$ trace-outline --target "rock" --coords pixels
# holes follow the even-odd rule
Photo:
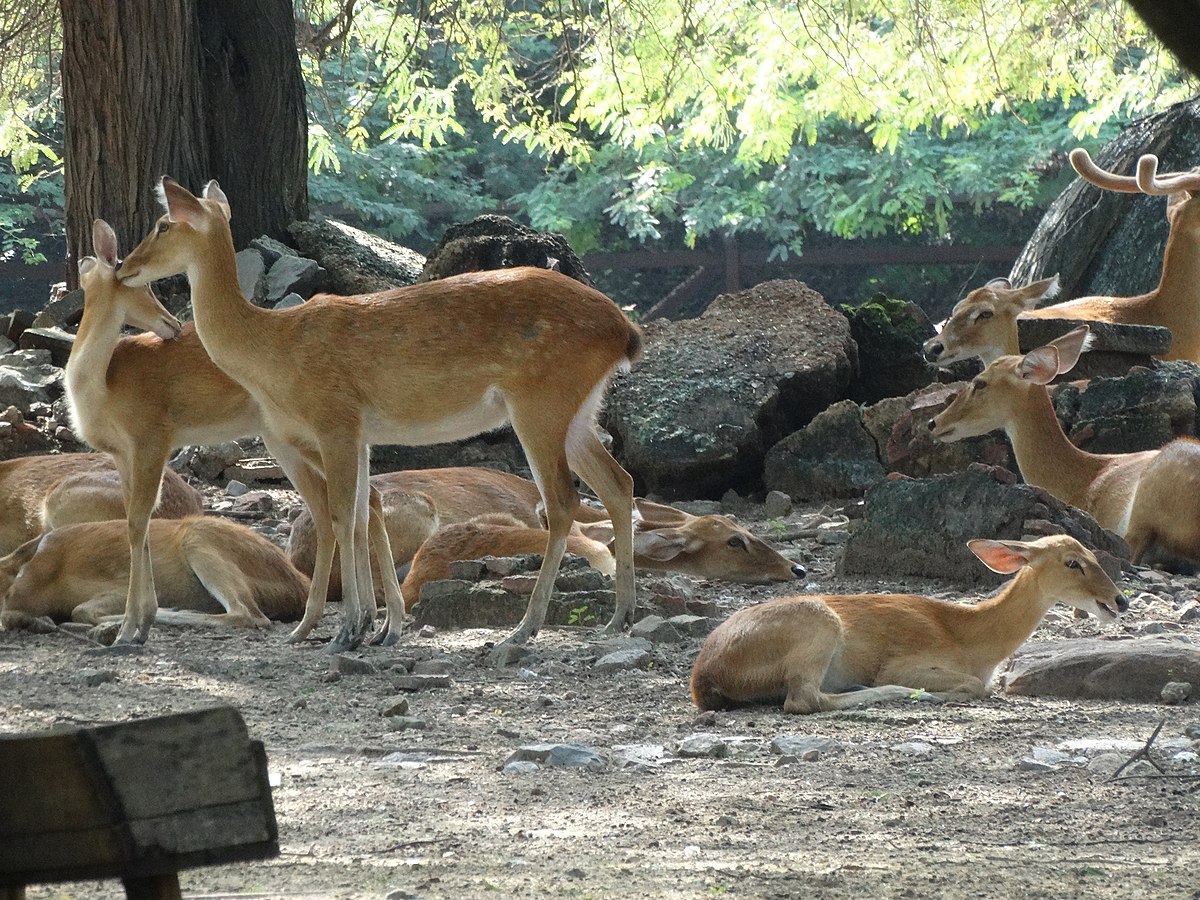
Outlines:
[[[484,581],[477,583],[462,580],[428,581],[422,588],[420,600],[413,610],[417,626],[431,625],[442,628],[487,628],[514,627],[523,619],[530,597],[503,589],[494,582]],[[552,595],[547,612],[546,625],[584,625],[608,622],[615,608],[615,594],[610,590],[566,593],[557,592]],[[526,576],[513,575],[506,578],[522,578]]]
[[[786,493],[779,490],[773,489],[768,491],[763,504],[763,515],[769,519],[777,519],[786,517],[791,512],[793,503],[792,498]]]
[[[870,574],[893,578],[903,575],[940,578],[966,585],[995,584],[1005,580],[982,565],[966,546],[966,541],[982,536],[997,539],[1020,540],[1026,533],[1026,520],[1045,519],[1094,550],[1115,559],[1129,559],[1129,549],[1121,538],[1101,528],[1086,513],[1065,505],[1041,489],[1022,484],[1006,484],[994,477],[994,471],[977,465],[965,472],[928,479],[910,479],[881,482],[866,493],[865,516],[850,533],[838,570],[842,574]]]
[[[482,578],[487,568],[481,560],[456,560],[449,563],[448,570],[448,576],[450,580],[478,581]]]
[[[668,619],[665,623],[681,634],[690,637],[703,637],[710,633],[718,623],[711,617],[694,614],[679,614]]]
[[[292,223],[288,228],[302,256],[314,260],[329,273],[329,291],[343,295],[354,295],[388,290],[412,284],[418,280],[425,261],[421,255],[412,250],[384,240],[341,222],[330,219],[313,219]]]
[[[677,744],[675,750],[677,756],[685,758],[722,758],[728,756],[730,751],[728,743],[718,735],[703,733],[696,733],[681,739]]]
[[[804,501],[812,501],[861,496],[867,488],[883,479],[886,473],[878,457],[878,448],[863,425],[862,411],[856,402],[847,400],[835,404],[820,413],[806,426],[771,447],[765,457],[763,479],[768,489],[785,493]]]
[[[1080,640],[1028,643],[1016,652],[1003,679],[1004,689],[1009,693],[1032,696],[1052,696],[1068,698],[1161,701],[1165,685],[1174,682],[1196,683],[1200,678],[1200,648],[1184,636],[1155,636],[1124,641]]]
[[[1189,682],[1180,682],[1172,681],[1164,684],[1160,693],[1160,697],[1163,702],[1170,704],[1180,704],[1185,702],[1190,698],[1192,691],[1192,684]]]
[[[304,299],[323,289],[329,275],[313,260],[297,256],[281,256],[269,269],[265,277],[264,290],[265,305],[273,306],[290,293],[295,293]]]
[[[505,761],[505,770],[511,763],[530,762],[548,767],[560,767],[581,768],[593,771],[602,771],[608,767],[608,760],[594,749],[578,744],[565,743],[561,744],[544,743],[520,746]]]
[[[245,456],[239,444],[231,441],[220,444],[204,446],[186,446],[180,449],[174,458],[169,463],[170,467],[181,474],[189,473],[203,481],[215,481],[228,468],[240,461]]]
[[[636,622],[630,629],[630,636],[646,638],[653,643],[679,643],[683,640],[682,635],[661,616],[653,615],[648,615]]]
[[[64,295],[60,298],[52,300],[35,316],[26,324],[26,328],[48,328],[60,330],[68,326],[77,326],[81,319],[84,306],[84,291],[79,288]]]
[[[298,256],[297,252],[291,247],[266,235],[262,235],[248,243],[251,249],[258,251],[266,265],[270,266],[282,256]]]
[[[392,678],[392,685],[397,690],[414,692],[442,688],[450,688],[452,679],[447,675],[421,675],[411,674],[409,675],[397,675]]]
[[[82,669],[75,673],[75,679],[83,684],[87,687],[97,687],[104,684],[116,682],[118,679],[118,674],[115,670],[107,669],[102,670],[90,669]]]
[[[410,706],[407,698],[401,698],[385,708],[381,714],[384,717],[404,716],[408,714]]]
[[[330,661],[329,672],[344,675],[373,675],[378,673],[378,669],[368,661],[340,654],[333,657]]]
[[[273,305],[275,309],[285,309],[302,305],[307,301],[297,293],[289,293]]]
[[[261,252],[256,249],[245,249],[236,253],[237,276],[240,289],[244,296],[256,305],[262,306],[265,295],[264,282],[267,269],[267,264]]]
[[[667,496],[718,496],[730,488],[745,492],[754,490],[760,481],[765,450],[809,422],[833,402],[843,398],[859,362],[846,318],[831,308],[819,294],[798,281],[770,281],[741,292],[719,296],[700,317],[675,323],[659,319],[646,325],[644,336],[644,356],[634,373],[616,378],[609,400],[605,423],[618,449],[618,457],[645,490]]]
[[[931,755],[933,751],[933,747],[928,743],[921,741],[911,741],[893,745],[890,749],[895,752],[910,756],[922,757]]]
[[[649,651],[638,649],[628,649],[610,652],[597,660],[593,667],[598,672],[607,673],[646,668],[652,659]]]
[[[62,392],[64,374],[61,368],[47,364],[29,365],[18,367],[0,362],[0,408],[15,407],[24,414],[28,414],[33,405],[39,403],[49,403]],[[16,354],[11,354],[4,359],[11,359]]]
[[[393,731],[423,730],[428,727],[427,722],[421,718],[403,715],[389,717],[387,724],[388,730]]]
[[[450,226],[425,262],[420,281],[429,281],[469,272],[527,266],[556,270],[589,286],[595,284],[562,234],[539,232],[502,215],[485,214],[465,223]]]
[[[770,751],[776,754],[800,757],[811,751],[827,754],[843,751],[844,746],[841,742],[825,736],[800,734],[783,734],[775,737],[770,744]]]
[[[44,350],[49,352],[49,363],[60,368],[65,368],[75,340],[75,336],[59,327],[48,327],[32,327],[24,331],[19,342],[20,349],[27,350]]]
[[[454,670],[453,664],[450,660],[444,659],[430,659],[417,661],[412,668],[412,673],[416,675],[450,675]]]
[[[1016,767],[1020,771],[1040,773],[1041,772],[1051,772],[1057,770],[1057,766],[1053,764],[1026,757],[1021,759]]]
[[[27,310],[17,309],[5,317],[7,324],[4,334],[6,338],[15,344],[25,329],[32,326],[36,318],[35,314]]]
[[[926,313],[914,303],[890,298],[879,294],[857,307],[841,306],[841,311],[849,318],[851,334],[859,349],[860,371],[850,386],[850,398],[860,403],[873,403],[883,398],[901,396],[930,382],[930,372],[922,352],[923,343],[936,332]]]
[[[1076,379],[1124,375],[1134,366],[1151,366],[1155,357],[1168,351],[1171,343],[1171,334],[1168,328],[1145,325],[1127,325],[1094,321],[1086,322],[1093,337],[1089,351],[1082,356],[1067,378]],[[1023,353],[1042,346],[1076,328],[1085,322],[1065,319],[1018,319],[1018,343]]]
[[[721,501],[699,499],[701,500],[681,500],[669,505],[680,510],[695,516],[724,514],[725,510],[724,505]]]
[[[235,479],[228,482],[225,489],[226,494],[231,497],[240,497],[248,493],[249,487],[242,482]]]

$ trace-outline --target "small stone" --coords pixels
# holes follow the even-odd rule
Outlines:
[[[470,581],[478,581],[483,575],[486,570],[483,562],[476,560],[457,560],[451,562],[447,569],[447,574],[450,579],[454,579]]]
[[[717,735],[705,733],[696,733],[681,739],[676,746],[676,752],[678,756],[686,758],[722,758],[729,755],[729,746],[727,742]]]
[[[431,659],[416,662],[412,669],[413,675],[448,675],[452,673],[453,669],[453,665],[449,660],[443,659]]]
[[[340,654],[333,657],[330,661],[329,672],[344,675],[372,675],[377,674],[378,670],[373,664],[361,659]]]
[[[96,687],[103,684],[114,682],[118,679],[118,673],[114,670],[104,670],[84,669],[77,673],[76,678],[88,687]]]
[[[502,770],[506,774],[529,774],[537,772],[541,768],[537,762],[526,760],[518,760],[505,763]]]
[[[418,631],[418,637],[425,639],[434,637],[437,633],[437,628],[432,625],[423,625]]]
[[[1052,765],[1056,765],[1069,762],[1074,758],[1071,755],[1062,751],[1054,749],[1041,747],[1033,747],[1030,756],[1034,760]]]
[[[233,497],[238,497],[246,494],[249,490],[248,485],[236,479],[228,481],[225,490],[227,495]]]
[[[630,636],[646,638],[654,643],[679,643],[684,639],[679,631],[660,616],[654,615],[649,615],[635,623],[630,630]]]
[[[816,539],[818,543],[825,545],[838,545],[846,543],[849,538],[849,532],[844,523],[836,522],[818,524],[816,531]]]
[[[611,672],[635,669],[644,669],[650,664],[651,656],[648,651],[637,649],[630,649],[611,652],[600,658],[594,665],[594,669],[600,672]]]
[[[1017,766],[1018,771],[1033,772],[1038,773],[1056,771],[1057,767],[1052,764],[1036,760],[1030,757],[1026,757],[1021,759]]]
[[[382,711],[382,716],[386,717],[403,716],[409,712],[409,701],[405,698],[401,698],[390,705]]]
[[[281,299],[274,305],[273,309],[285,309],[303,305],[306,301],[298,293],[290,292]]]
[[[779,757],[774,763],[775,767],[781,767],[798,764],[800,761],[800,757],[792,754],[786,754]]]
[[[405,716],[400,716],[389,717],[387,724],[390,731],[424,730],[428,727],[426,721],[417,717]]]
[[[765,517],[769,519],[780,519],[785,517],[792,511],[792,499],[787,493],[777,490],[771,490],[766,495],[763,509]]]
[[[486,557],[482,562],[486,570],[491,573],[503,577],[511,574],[517,571],[519,567],[518,561],[511,557]]]
[[[522,573],[505,576],[501,580],[501,586],[504,590],[521,595],[532,595],[537,578],[536,575]]]
[[[913,756],[927,756],[932,754],[933,748],[930,744],[919,741],[914,741],[910,742],[906,742],[892,746],[891,750]]]
[[[770,745],[771,753],[801,757],[812,750],[827,754],[842,751],[843,743],[829,737],[814,735],[791,734],[775,736]]]
[[[505,763],[505,767],[514,762],[529,761],[551,767],[583,768],[594,771],[599,771],[608,767],[608,761],[593,749],[579,744],[564,744],[535,744],[521,746],[511,754]]]
[[[298,710],[306,709],[308,706],[308,702],[307,698],[302,697],[295,700],[291,705],[292,708]]]
[[[395,676],[392,681],[393,687],[397,690],[414,692],[437,688],[450,688],[452,679],[446,675],[424,675],[412,674]]]
[[[1192,694],[1192,685],[1188,682],[1168,682],[1163,686],[1160,696],[1164,703],[1171,704],[1180,704],[1186,702]]]
[[[807,762],[814,762],[819,760],[821,756],[820,750],[815,749],[810,749],[801,755],[801,759]]]

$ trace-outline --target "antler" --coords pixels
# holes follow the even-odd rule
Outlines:
[[[1157,171],[1159,160],[1155,155],[1145,154],[1139,160],[1136,181],[1140,190],[1149,195],[1166,195],[1183,191],[1195,192],[1200,190],[1200,171],[1194,169],[1189,171],[1159,175]]]
[[[1136,193],[1140,191],[1138,179],[1132,176],[1124,176],[1109,172],[1097,166],[1085,149],[1081,148],[1074,148],[1069,155],[1072,166],[1083,179],[1102,189],[1119,192]]]

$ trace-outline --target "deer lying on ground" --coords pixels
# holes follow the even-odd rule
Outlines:
[[[1163,358],[1200,362],[1200,170],[1159,175],[1157,157],[1148,154],[1140,157],[1136,176],[1121,176],[1100,169],[1081,147],[1071,152],[1071,162],[1080,176],[1101,189],[1169,197],[1166,213],[1170,226],[1159,283],[1153,291],[1133,297],[1085,297],[1035,309],[1037,301],[1058,294],[1057,276],[1015,289],[1004,279],[996,279],[968,295],[954,309],[939,335],[926,342],[924,349],[927,360],[941,366],[978,355],[986,365],[1000,356],[1019,354],[1017,318],[1075,319],[1168,327],[1173,335],[1170,350]]]
[[[612,374],[631,365],[641,353],[641,333],[608,297],[561,274],[527,267],[474,273],[353,298],[323,296],[284,310],[262,310],[245,299],[238,285],[228,200],[215,182],[208,183],[199,199],[167,177],[161,184],[166,214],[123,264],[119,277],[131,287],[186,271],[190,281],[197,333],[216,365],[247,390],[262,410],[264,430],[277,443],[310,451],[327,483],[327,510],[311,507],[319,527],[332,529],[342,553],[343,624],[332,648],[358,644],[369,625],[374,604],[370,564],[365,551],[369,443],[437,443],[467,437],[510,422],[525,452],[547,509],[548,533],[544,562],[523,621],[496,649],[499,660],[540,629],[579,499],[570,474],[573,469],[599,496],[615,525],[617,605],[609,629],[619,629],[631,620],[635,599],[631,479],[604,447],[595,429],[595,416]],[[325,600],[325,574],[332,559],[332,546],[318,558],[313,596],[298,633],[314,626]],[[402,616],[402,601],[389,607],[389,623]]]
[[[700,709],[727,709],[747,704],[782,701],[785,713],[806,713],[842,709],[911,697],[927,690],[940,699],[987,696],[995,667],[1026,640],[1056,600],[1112,620],[1129,605],[1092,553],[1072,537],[1058,534],[1031,542],[973,540],[967,545],[991,570],[1004,574],[1018,573],[995,596],[970,606],[913,595],[820,595],[783,597],[738,611],[709,634],[693,667],[691,695]]]
[[[247,527],[218,517],[195,516],[176,520],[154,519],[148,524],[148,543],[154,562],[156,587],[167,607],[158,613],[159,621],[180,624],[210,624],[265,628],[271,620],[294,621],[302,615],[310,579],[295,570],[278,547]],[[28,628],[44,630],[42,619],[98,624],[123,617],[130,567],[126,520],[67,525],[27,542],[0,560],[0,622],[7,629]]]
[[[420,545],[442,526],[453,525],[486,513],[504,513],[532,530],[542,528],[538,507],[541,498],[535,483],[512,474],[476,467],[452,467],[401,471],[371,476],[371,483],[381,495],[385,523],[397,566],[411,560]],[[696,516],[639,498],[635,500],[634,562],[637,570],[682,572],[704,578],[753,583],[791,580],[804,577],[805,567],[788,559],[727,516],[712,515]],[[315,555],[311,516],[303,512],[293,523],[288,548],[289,557],[300,571],[312,572]],[[606,513],[582,504],[574,514],[583,534],[605,544],[612,543],[613,529]],[[487,529],[483,527],[469,550],[479,555],[460,557],[466,559],[501,554],[487,546]],[[336,600],[340,595],[340,580],[331,576],[329,597]],[[406,595],[406,605],[411,606],[418,598]]]
[[[508,513],[491,513],[440,528],[422,544],[416,553],[402,585],[402,593],[409,611],[419,601],[421,589],[426,582],[449,578],[449,566],[454,561],[480,559],[486,556],[507,557],[544,552],[547,535],[543,529],[530,527]],[[591,566],[611,576],[615,573],[615,561],[607,546],[572,529],[567,538],[567,552],[586,558]]]
[[[20,457],[0,462],[0,555],[9,553],[22,544],[51,529],[75,523],[121,518],[125,515],[124,498],[118,473],[110,456],[98,453],[73,453]],[[167,470],[152,500],[154,514],[163,518],[179,518],[203,513],[203,496],[173,471]]]
[[[1003,428],[1011,442],[1018,467],[1025,481],[1048,491],[1062,501],[1087,511],[1100,525],[1121,535],[1129,545],[1136,564],[1156,542],[1162,549],[1194,561],[1200,559],[1200,442],[1187,438],[1175,439],[1160,449],[1124,454],[1092,454],[1074,446],[1063,431],[1045,386],[1060,374],[1071,370],[1086,347],[1088,328],[1083,326],[1023,356],[1004,356],[989,365],[944,411],[928,422],[935,439],[951,442]]]
[[[213,364],[191,325],[183,325],[161,305],[148,286],[128,287],[117,278],[118,252],[115,234],[108,224],[98,219],[93,225],[94,256],[80,261],[80,281],[85,293],[83,317],[66,367],[67,394],[77,434],[93,446],[112,453],[126,503],[108,509],[106,519],[127,518],[131,557],[125,615],[116,642],[145,642],[158,609],[147,526],[169,453],[183,445],[216,443],[262,432],[262,416],[248,393]],[[308,499],[324,504],[324,482],[304,454],[268,440],[268,447],[299,491]],[[388,571],[393,571],[381,517],[376,511],[372,535],[375,552],[389,559]],[[384,580],[384,593],[399,598],[399,582]],[[148,331],[135,336],[120,337],[124,324]],[[173,484],[179,477],[168,470],[165,483]],[[332,533],[323,533],[322,540],[332,544]]]

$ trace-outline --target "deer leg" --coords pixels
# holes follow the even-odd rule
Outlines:
[[[115,644],[145,643],[156,615],[157,603],[148,536],[149,522],[158,500],[163,467],[167,454],[150,451],[134,456],[127,466],[122,459],[114,458],[124,488],[130,553],[130,577],[124,617],[115,640]]]
[[[369,491],[369,534],[370,546],[379,568],[385,602],[386,615],[382,626],[370,643],[386,646],[394,645],[399,639],[403,630],[405,610],[405,603],[396,573],[395,563],[386,526],[381,498],[378,492],[372,486]]]
[[[617,602],[613,617],[606,628],[605,632],[618,632],[631,624],[636,602],[636,585],[633,556],[633,479],[608,452],[593,429],[589,427],[578,434],[573,431],[568,440],[568,461],[572,469],[594,490],[606,508],[613,526]]]
[[[328,501],[328,515],[335,538],[340,548],[340,571],[343,589],[343,606],[342,625],[338,634],[326,648],[327,652],[336,654],[360,645],[370,621],[365,610],[368,600],[373,618],[374,602],[373,593],[365,598],[360,595],[361,583],[355,545],[355,533],[358,528],[357,500],[359,488],[359,469],[363,446],[343,433],[333,435],[335,439],[321,442],[321,458],[326,482]],[[368,569],[367,586],[371,583]]]

